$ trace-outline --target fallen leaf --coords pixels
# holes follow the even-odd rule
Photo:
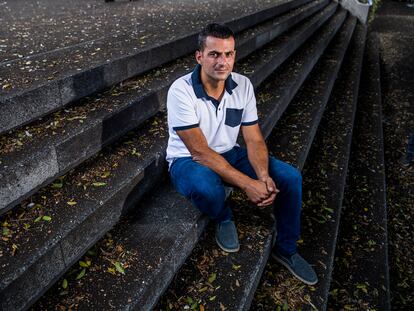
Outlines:
[[[82,271],[76,276],[76,280],[78,280],[82,278],[82,276],[83,278],[86,272],[86,269],[82,269]]]
[[[213,273],[209,276],[208,281],[210,284],[214,282],[216,279],[216,275],[217,277],[216,273]]]
[[[121,274],[125,274],[125,272],[124,268],[123,268],[121,263],[117,261],[117,262],[114,263],[114,265],[117,271],[121,273]]]
[[[92,184],[94,187],[101,187],[107,185],[107,183],[105,182],[96,182]]]
[[[62,287],[63,289],[67,289],[68,285],[68,283],[67,279],[64,279],[62,283]]]

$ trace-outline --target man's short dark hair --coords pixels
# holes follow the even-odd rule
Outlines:
[[[232,37],[234,38],[234,34],[232,30],[227,26],[223,24],[213,23],[211,23],[206,26],[200,33],[198,37],[198,49],[199,51],[203,51],[205,46],[206,39],[209,35],[216,38],[225,39]]]

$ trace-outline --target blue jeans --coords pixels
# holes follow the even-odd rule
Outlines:
[[[172,182],[177,191],[186,197],[203,213],[207,215],[216,223],[232,219],[232,212],[229,206],[225,205],[225,193],[223,181],[219,175],[207,167],[193,161],[191,157],[182,157],[174,160],[170,168],[170,174]],[[276,248],[283,255],[287,256],[296,252],[296,241],[298,240],[300,232],[300,219],[302,196],[302,180],[300,172],[293,167],[277,159],[269,157],[269,173],[280,191],[276,198],[274,206],[274,212],[276,220],[277,230]],[[258,179],[248,159],[247,152],[244,148],[235,147],[228,152],[221,154],[234,168],[254,179]]]

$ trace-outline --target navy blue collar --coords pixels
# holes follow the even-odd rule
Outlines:
[[[191,76],[193,88],[196,96],[198,98],[214,99],[208,95],[205,90],[202,84],[200,75],[201,65],[197,64]],[[231,73],[225,81],[225,89],[231,96],[234,88],[235,89],[236,88],[238,84],[232,79]]]

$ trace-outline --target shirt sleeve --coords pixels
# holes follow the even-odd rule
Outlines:
[[[199,121],[192,101],[190,95],[186,93],[185,86],[181,87],[177,84],[173,84],[168,92],[167,101],[167,105],[168,123],[171,128],[176,131],[194,128],[199,126]]]
[[[251,84],[250,80],[247,80],[246,90],[247,92],[246,96],[247,100],[247,101],[242,118],[242,122],[241,125],[244,126],[254,125],[254,124],[258,123],[258,119],[256,103],[256,99],[255,97],[253,85]]]

